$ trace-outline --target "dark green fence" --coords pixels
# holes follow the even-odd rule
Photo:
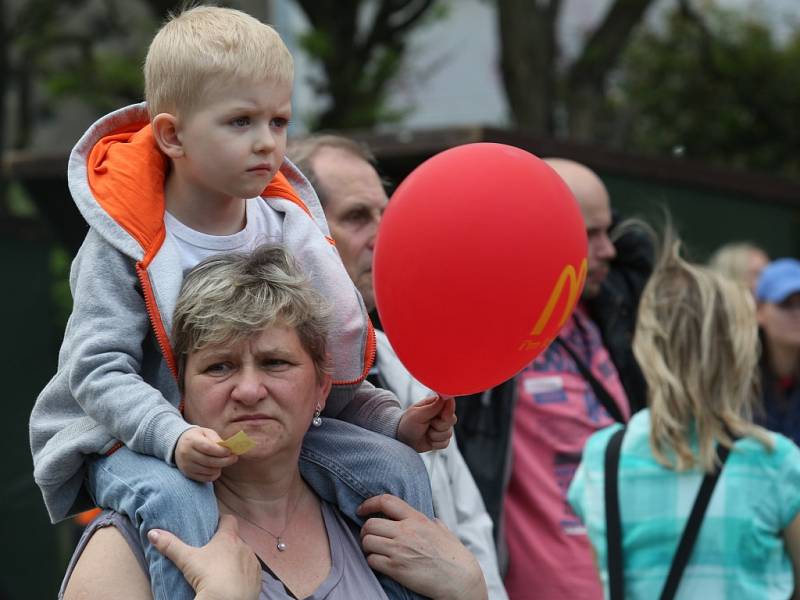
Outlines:
[[[800,256],[800,204],[794,206],[788,203],[765,200],[739,193],[724,193],[705,188],[695,188],[679,184],[665,185],[615,175],[604,177],[615,207],[627,216],[642,216],[650,222],[663,221],[663,207],[667,208],[691,255],[697,260],[706,260],[711,252],[726,242],[735,241],[750,241],[764,248],[772,257],[789,256]]]
[[[20,228],[5,226],[0,244],[0,263],[5,283],[0,299],[3,332],[0,359],[5,376],[3,389],[5,424],[0,440],[0,454],[3,458],[1,475],[3,484],[0,488],[0,531],[4,532],[0,549],[0,599],[54,598],[64,569],[64,561],[71,544],[70,536],[73,532],[68,524],[56,527],[50,524],[40,493],[33,482],[31,457],[28,438],[28,419],[34,400],[55,369],[60,334],[53,321],[55,314],[51,300],[50,260],[52,241],[44,236],[19,236]]]

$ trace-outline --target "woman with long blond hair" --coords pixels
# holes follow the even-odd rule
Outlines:
[[[584,448],[583,458],[569,491],[569,501],[586,526],[597,557],[600,574],[609,598],[688,598],[785,599],[793,596],[800,563],[800,449],[785,437],[757,426],[752,419],[753,405],[758,400],[757,369],[759,346],[754,302],[747,290],[709,269],[689,263],[680,257],[680,243],[669,240],[642,296],[633,348],[648,385],[648,408],[634,415],[626,427],[615,425],[594,434]]]

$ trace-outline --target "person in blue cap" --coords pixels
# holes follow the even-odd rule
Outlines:
[[[762,343],[761,374],[762,396],[764,410],[763,425],[770,430],[780,432],[800,445],[800,261],[790,258],[781,258],[770,263],[763,269],[756,286],[755,294],[758,305],[757,311]]]

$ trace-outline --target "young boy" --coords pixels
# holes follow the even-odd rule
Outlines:
[[[154,37],[145,63],[145,103],[118,110],[94,124],[73,149],[67,169],[71,193],[91,228],[73,264],[70,280],[74,304],[59,357],[58,371],[38,398],[29,423],[35,476],[53,522],[96,504],[125,513],[138,527],[147,554],[154,598],[191,598],[194,594],[177,569],[146,543],[149,528],[168,529],[195,547],[206,543],[217,527],[218,513],[210,482],[238,458],[220,445],[215,431],[188,425],[180,414],[175,360],[170,345],[171,316],[184,273],[202,259],[218,252],[247,250],[267,241],[285,244],[334,308],[335,320],[331,342],[334,385],[324,413],[350,422],[328,419],[307,434],[301,459],[303,475],[322,497],[337,503],[344,513],[359,522],[354,510],[365,498],[386,491],[403,497],[416,508],[432,516],[429,485],[420,459],[411,449],[388,438],[394,436],[419,451],[447,445],[454,419],[450,400],[427,400],[403,412],[392,395],[362,383],[374,356],[374,336],[361,300],[335,251],[319,202],[307,181],[284,157],[287,125],[291,116],[292,58],[275,31],[248,15],[228,8],[196,7],[170,20]],[[399,474],[394,489],[381,489],[377,484],[389,469]],[[403,590],[391,588],[390,597],[413,597]]]

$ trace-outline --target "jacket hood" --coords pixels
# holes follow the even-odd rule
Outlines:
[[[163,243],[165,235],[164,216],[165,207],[164,184],[169,164],[167,157],[159,150],[153,135],[145,102],[113,112],[97,121],[81,138],[71,153],[68,168],[69,188],[81,213],[89,225],[94,228],[117,249],[147,266]],[[284,198],[298,205],[320,224],[320,215],[313,215],[294,190],[289,179],[302,186],[307,182],[287,160],[261,195]],[[328,235],[327,225],[322,216],[323,231]]]

